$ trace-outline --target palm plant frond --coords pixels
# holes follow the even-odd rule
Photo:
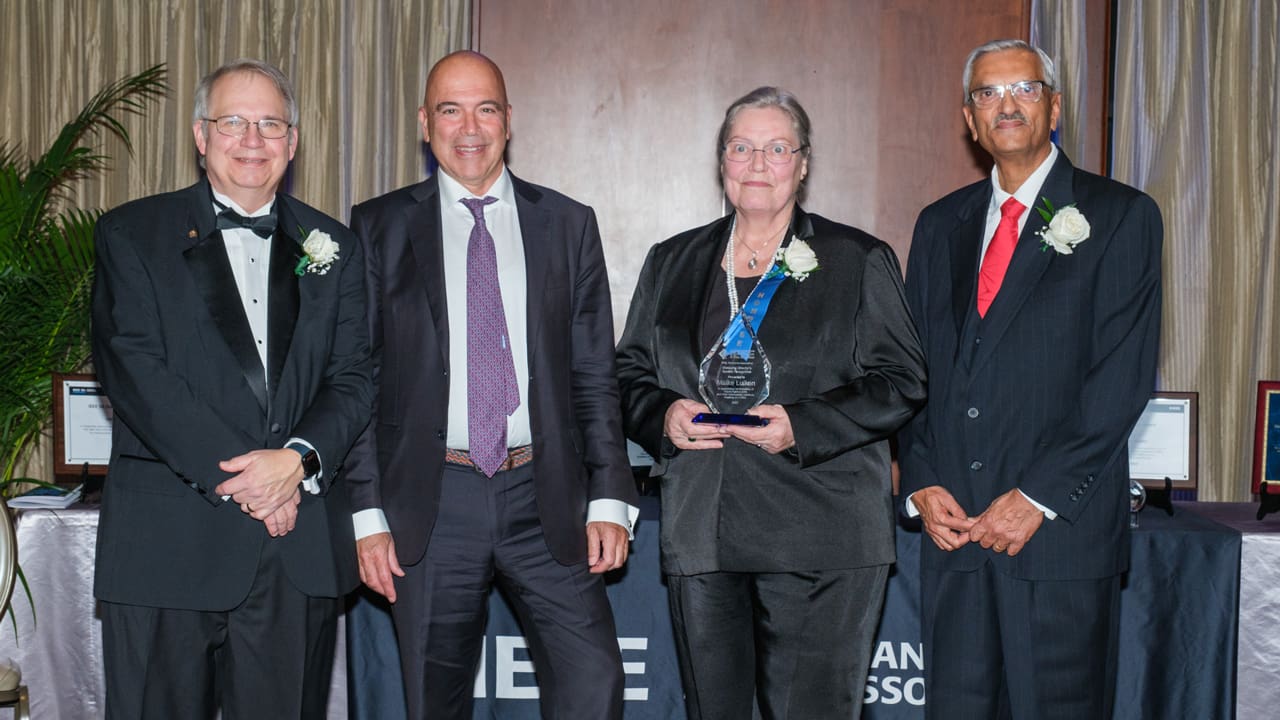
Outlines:
[[[64,199],[64,192],[70,182],[105,170],[108,158],[85,144],[86,139],[107,132],[119,138],[128,152],[132,153],[131,140],[120,116],[141,114],[148,102],[159,98],[167,92],[164,64],[158,64],[136,75],[121,78],[101,90],[82,108],[77,117],[63,127],[50,147],[41,157],[30,163],[24,175],[21,191],[25,199],[24,208],[26,212],[19,219],[16,232],[20,234],[36,229],[44,224],[54,202]]]
[[[0,473],[0,491],[10,492],[18,462],[38,442],[51,414],[51,371],[70,372],[85,366],[89,357],[89,300],[93,267],[92,228],[101,211],[94,209],[64,208],[72,182],[104,172],[108,160],[96,143],[105,135],[116,136],[130,153],[133,149],[124,119],[140,113],[167,92],[164,65],[156,65],[137,74],[121,78],[105,86],[60,131],[44,154],[29,160],[18,145],[0,141]]]
[[[120,139],[129,153],[133,148],[124,122],[125,116],[138,114],[167,92],[163,64],[111,83],[94,96],[72,121],[65,124],[47,151],[34,160],[28,160],[18,145],[0,141],[0,474],[0,493],[11,494],[16,484],[33,480],[14,476],[21,461],[40,441],[52,412],[51,372],[80,370],[89,360],[89,305],[93,268],[93,227],[101,211],[64,207],[70,183],[106,171],[108,158],[88,142],[108,133]],[[32,592],[20,567],[17,574],[29,601]]]

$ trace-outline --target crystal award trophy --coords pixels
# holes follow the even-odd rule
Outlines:
[[[707,354],[699,368],[699,393],[713,413],[696,416],[693,421],[716,424],[759,425],[767,424],[767,419],[746,414],[749,409],[760,404],[770,395],[771,366],[750,323],[742,321],[740,314]]]

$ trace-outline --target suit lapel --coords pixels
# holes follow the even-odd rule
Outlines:
[[[673,307],[688,320],[690,351],[699,365],[709,348],[703,347],[702,339],[705,334],[708,308],[712,293],[716,291],[724,249],[727,242],[733,217],[729,215],[712,224],[690,242],[686,260],[680,264],[679,276],[671,279],[669,286],[677,288],[688,288],[688,296],[677,295]],[[722,332],[729,323],[726,316],[716,332]]]
[[[992,192],[990,182],[982,184],[961,213],[958,224],[948,240],[947,247],[950,254],[952,289],[952,306],[957,336],[963,335],[965,322],[971,314],[976,302],[976,280],[979,268],[979,255],[984,239],[986,219],[986,209],[989,205]]]
[[[195,242],[183,252],[189,270],[215,325],[239,366],[247,383],[264,412],[268,406],[265,373],[257,351],[220,232],[216,230],[211,195],[207,184],[203,182],[193,187],[189,199],[189,211],[196,227]]]
[[[272,243],[269,272],[268,315],[268,393],[273,398],[278,391],[283,368],[291,347],[299,312],[299,278],[294,271],[301,256],[301,238],[297,237],[300,227],[284,195],[277,195],[277,210],[279,224]]]
[[[555,265],[552,261],[553,248],[549,241],[551,237],[550,218],[549,213],[538,205],[541,195],[536,188],[512,176],[511,180],[517,205],[517,213],[522,239],[526,273],[526,341],[529,347],[536,347],[543,315],[541,302],[546,296],[546,289]]]
[[[447,369],[449,354],[449,333],[445,282],[440,200],[437,177],[433,176],[416,188],[412,193],[416,202],[406,209],[409,243],[427,301],[427,310],[433,324],[442,354],[441,361]]]
[[[985,318],[983,330],[984,342],[974,357],[974,368],[978,367],[990,356],[1040,280],[1057,256],[1055,252],[1042,250],[1038,233],[1046,224],[1033,207],[1020,235],[1001,287]],[[1060,154],[1037,196],[1036,205],[1042,204],[1041,198],[1047,197],[1056,209],[1073,203],[1072,183],[1073,168],[1064,153]]]
[[[797,327],[804,327],[813,308],[808,300],[822,293],[804,289],[801,284],[790,279],[784,279],[776,289],[765,316],[759,320],[757,335],[767,354],[770,347],[776,347],[791,340]],[[820,261],[824,253],[822,242],[825,238],[815,241],[812,219],[798,204],[793,211],[793,218],[781,245],[784,250],[795,240],[802,240],[810,244]],[[804,282],[810,289],[816,288],[833,277],[819,273]]]

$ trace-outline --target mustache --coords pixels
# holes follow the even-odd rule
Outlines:
[[[1014,113],[999,113],[993,120],[993,126],[1001,122],[1011,120],[1019,121],[1023,123],[1027,122],[1025,115],[1019,111],[1015,111]]]

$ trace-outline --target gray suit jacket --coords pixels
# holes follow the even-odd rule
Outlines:
[[[795,452],[772,455],[730,438],[722,450],[678,451],[662,437],[665,412],[677,398],[698,399],[698,366],[709,348],[701,347],[704,311],[711,293],[724,291],[716,281],[731,222],[728,216],[655,245],[645,261],[617,352],[627,434],[657,458],[654,474],[662,476],[662,553],[664,572],[681,575],[715,571],[789,571],[860,567],[893,562],[894,549],[888,439],[925,401],[924,361],[906,305],[899,266],[891,248],[863,232],[796,209],[791,232],[811,245],[821,266],[802,283],[785,279],[759,328],[758,337],[773,368],[769,402],[786,407],[796,438]]]
[[[364,317],[363,256],[355,236],[338,222],[284,194],[276,196],[279,224],[270,259],[267,369],[257,353],[213,211],[209,186],[203,181],[186,189],[133,201],[102,216],[95,229],[96,271],[92,307],[93,364],[115,410],[112,455],[103,493],[95,581],[95,596],[111,602],[219,612],[236,606],[248,594],[264,543],[279,543],[289,579],[304,594],[335,597],[357,584],[349,506],[341,480],[343,459],[367,420],[372,391]],[[263,524],[221,499],[214,489],[229,476],[217,463],[254,449],[279,448],[292,436],[303,437],[317,449],[324,464],[323,495],[302,494],[296,529],[281,538],[270,538]],[[327,231],[340,245],[339,258],[327,274],[293,274],[301,252],[299,229]]]

